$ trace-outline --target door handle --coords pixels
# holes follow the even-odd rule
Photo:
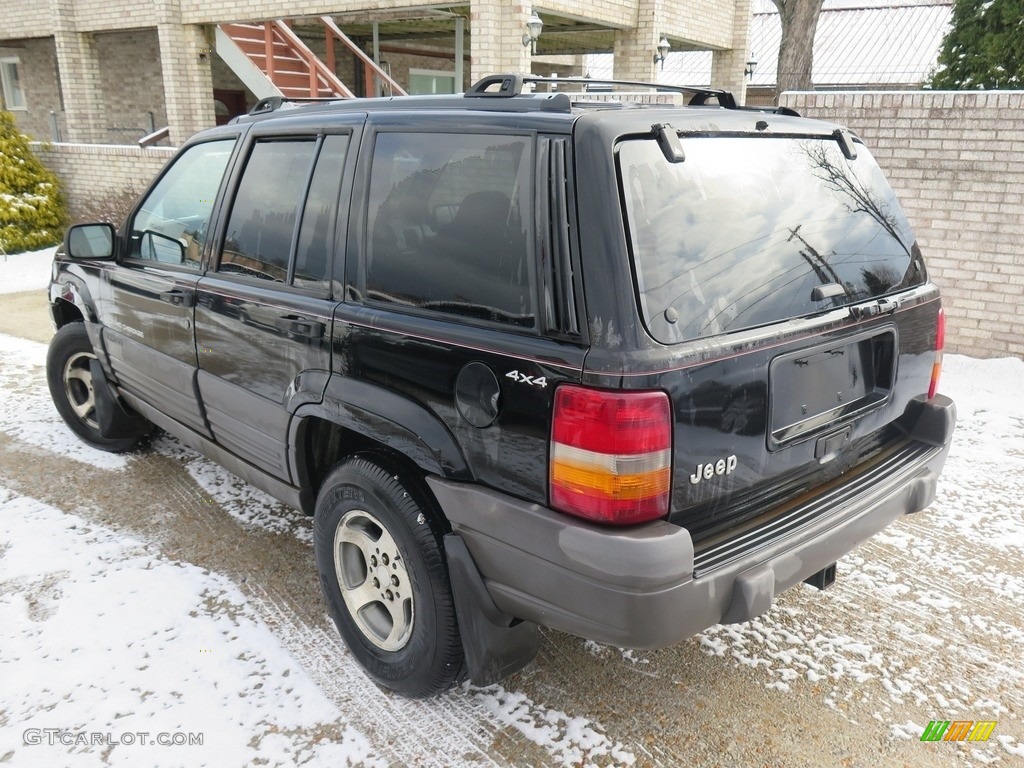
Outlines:
[[[160,300],[182,308],[192,307],[194,304],[194,295],[190,292],[179,289],[173,289],[159,294]]]
[[[298,316],[285,316],[278,319],[275,323],[275,327],[279,330],[290,335],[294,336],[310,338],[318,338],[323,336],[325,326],[322,322]]]

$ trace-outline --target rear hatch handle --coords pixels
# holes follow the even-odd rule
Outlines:
[[[850,308],[851,314],[855,319],[865,319],[877,316],[894,314],[899,308],[901,303],[899,299],[893,298],[882,298],[866,305],[854,306]]]

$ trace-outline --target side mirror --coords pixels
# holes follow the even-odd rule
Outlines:
[[[92,224],[77,224],[69,228],[65,236],[64,251],[68,257],[76,259],[88,259],[95,260],[112,259],[114,255],[115,231],[114,227],[108,223],[96,223]]]
[[[184,263],[186,249],[184,243],[173,237],[151,230],[147,230],[142,233],[140,248],[142,258],[168,264],[180,265]]]

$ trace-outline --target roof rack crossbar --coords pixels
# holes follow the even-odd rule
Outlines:
[[[247,115],[257,115],[275,111],[281,108],[285,103],[326,103],[347,100],[345,97],[302,97],[270,96],[260,100],[248,111]]]
[[[523,94],[523,84],[529,83],[538,84],[606,85],[653,89],[657,91],[687,94],[692,96],[689,103],[696,106],[705,104],[709,99],[716,99],[721,107],[735,109],[737,104],[731,91],[694,86],[665,85],[640,81],[575,77],[550,77],[515,74],[505,74],[485,77],[473,85],[466,93],[466,97],[497,98],[509,98]],[[496,92],[487,90],[495,85],[500,86]]]

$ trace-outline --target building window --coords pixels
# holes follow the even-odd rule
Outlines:
[[[5,107],[9,110],[23,110],[27,108],[19,74],[19,60],[15,58],[2,58],[0,62],[0,79]]]
[[[409,95],[434,94],[453,94],[457,92],[454,72],[449,72],[419,69],[409,69]]]

